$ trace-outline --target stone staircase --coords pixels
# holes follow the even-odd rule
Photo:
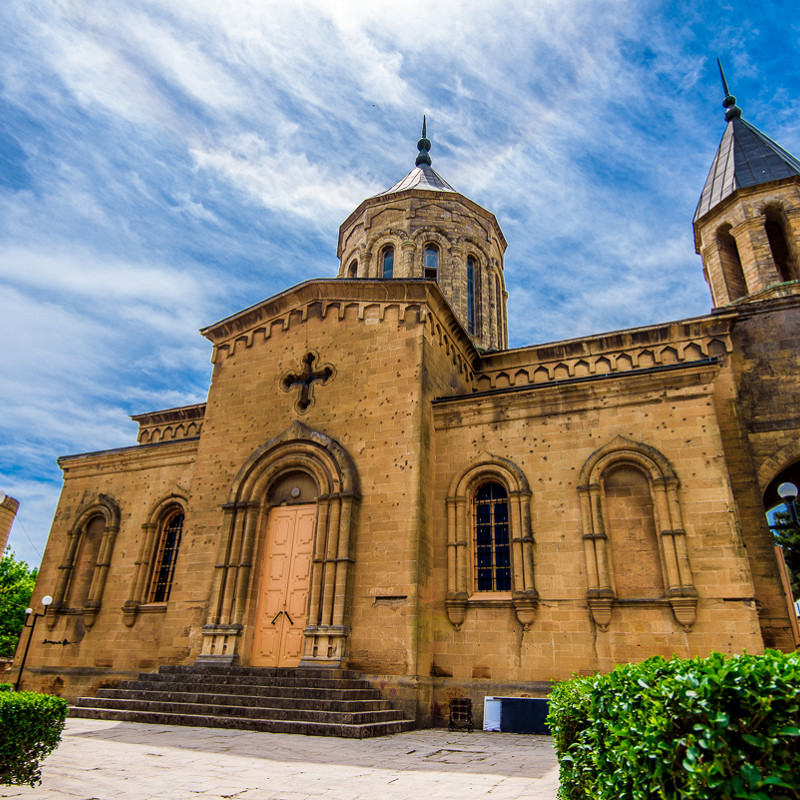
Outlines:
[[[353,670],[334,669],[225,667],[208,665],[177,666],[160,666],[158,673],[142,673],[136,681],[120,681],[116,688],[99,689],[97,697],[79,697],[70,709],[70,716],[77,717],[176,725],[229,728],[284,733],[362,738],[392,734],[412,729],[415,725],[380,697],[380,692]]]

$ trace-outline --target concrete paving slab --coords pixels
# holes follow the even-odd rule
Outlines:
[[[452,800],[455,796],[462,800],[555,800],[558,786],[558,767],[550,737],[478,732],[469,733],[432,729],[362,740],[171,726],[72,718],[67,723],[60,747],[44,762],[42,784],[37,787],[0,787],[0,797],[24,800],[328,800]]]

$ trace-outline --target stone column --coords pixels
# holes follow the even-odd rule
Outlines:
[[[782,282],[772,257],[772,253],[764,226],[763,216],[746,220],[732,229],[731,234],[734,238],[738,248],[747,287],[750,294],[760,291],[775,283]]]
[[[402,245],[402,274],[397,276],[401,278],[410,278],[414,277],[414,263],[415,245],[413,241],[404,241]]]

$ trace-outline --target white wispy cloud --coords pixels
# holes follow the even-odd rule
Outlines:
[[[15,344],[2,352],[0,482],[22,501],[25,524],[42,542],[58,489],[57,454],[133,443],[135,429],[125,414],[201,400],[208,381],[208,346],[196,329],[306,278],[334,275],[337,226],[363,198],[390,186],[412,167],[421,116],[427,112],[435,169],[462,192],[496,213],[509,241],[506,266],[512,344],[519,345],[703,313],[710,303],[689,228],[695,201],[723,127],[713,55],[723,54],[746,115],[790,150],[800,151],[797,93],[791,85],[798,28],[793,2],[780,0],[755,10],[740,0],[724,5],[702,0],[685,7],[663,0],[441,0],[348,1],[206,0],[109,0],[92,6],[65,0],[5,0],[0,11],[0,336]]]
[[[316,220],[329,231],[365,197],[374,192],[376,188],[355,177],[334,173],[323,163],[311,163],[305,154],[293,152],[287,148],[277,149],[255,134],[237,137],[216,149],[204,151],[196,149],[191,152],[199,168],[215,170],[244,194],[254,199],[262,206],[280,211],[286,211],[311,221]]]

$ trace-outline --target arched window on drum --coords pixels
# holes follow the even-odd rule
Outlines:
[[[439,248],[432,244],[425,246],[424,255],[424,278],[430,280],[438,280],[439,266]]]
[[[382,278],[393,278],[394,248],[389,246],[384,248],[382,252],[381,262],[382,268]]]

